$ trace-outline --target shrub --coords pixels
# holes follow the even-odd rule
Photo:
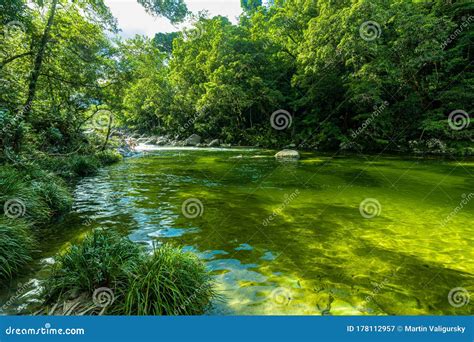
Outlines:
[[[74,314],[86,312],[90,314],[139,315],[157,315],[202,314],[209,305],[214,294],[212,279],[202,263],[193,255],[169,246],[164,246],[156,250],[152,256],[148,255],[144,249],[111,231],[96,230],[81,243],[72,247],[63,255],[58,258],[49,277],[44,286],[43,295],[46,313],[53,314],[47,307],[55,303],[61,303],[72,298],[77,302],[73,312],[67,312],[68,308],[63,304],[62,313]],[[97,290],[107,288],[112,299],[105,308],[94,302],[94,295]],[[57,304],[52,307],[58,309]]]
[[[31,261],[31,254],[33,250],[34,243],[28,224],[23,220],[14,219],[10,220],[0,216],[0,284],[11,279],[15,275],[25,266]]]

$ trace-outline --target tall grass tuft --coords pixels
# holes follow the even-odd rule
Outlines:
[[[127,289],[124,303],[123,312],[128,315],[194,315],[203,314],[210,304],[210,300],[215,296],[212,279],[202,262],[194,255],[190,253],[183,253],[178,249],[169,245],[165,245],[160,248],[137,269],[131,277],[130,283]]]
[[[34,241],[31,235],[28,224],[23,220],[13,219],[11,220],[0,216],[0,284],[5,283],[22,270],[31,260],[31,255],[34,245]]]
[[[107,287],[115,289],[127,281],[127,275],[130,270],[137,267],[142,257],[140,247],[129,240],[121,237],[118,234],[111,231],[96,230],[85,238],[82,243],[73,246],[63,255],[58,256],[50,276],[45,285],[45,297],[47,301],[53,300],[57,298],[68,297],[77,293],[82,293],[93,294],[94,290],[103,287]]]
[[[58,257],[52,272],[44,287],[43,296],[46,307],[69,300],[74,297],[76,311],[67,314],[76,314],[86,312],[90,314],[138,315],[194,315],[204,313],[215,294],[211,277],[200,260],[190,253],[182,253],[179,249],[166,245],[158,249],[151,255],[138,245],[110,231],[96,230],[81,243],[72,247],[63,255]],[[95,290],[109,288],[114,297],[107,307],[94,308],[93,297]]]

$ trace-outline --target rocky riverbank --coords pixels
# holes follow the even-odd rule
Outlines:
[[[141,135],[136,133],[128,134],[121,132],[115,132],[113,136],[119,140],[118,152],[125,156],[129,156],[137,151],[138,146],[149,145],[168,147],[183,147],[187,146],[191,147],[222,148],[230,148],[232,144],[225,144],[219,139],[203,139],[199,135],[195,134],[183,140],[178,137],[173,138],[168,136],[150,136],[143,134]]]

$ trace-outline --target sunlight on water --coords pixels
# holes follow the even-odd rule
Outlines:
[[[35,266],[37,274],[24,280],[41,279],[47,273],[46,260],[80,238],[86,232],[97,227],[115,229],[129,236],[132,240],[150,247],[166,242],[178,244],[200,255],[214,275],[225,300],[215,303],[212,314],[314,314],[318,315],[413,314],[472,314],[472,304],[457,308],[449,304],[448,294],[452,288],[462,287],[474,294],[474,163],[382,157],[332,157],[306,153],[299,162],[281,163],[275,160],[272,151],[244,149],[146,148],[141,156],[128,159],[119,165],[103,170],[99,176],[81,180],[76,188],[74,212],[64,221],[50,228],[55,234],[55,239],[43,243],[43,258]],[[35,301],[34,294],[19,300],[23,307],[28,300]],[[6,311],[16,311],[14,305]]]

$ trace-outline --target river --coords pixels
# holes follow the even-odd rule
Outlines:
[[[383,315],[472,314],[472,305],[457,306],[448,296],[452,289],[462,288],[474,294],[474,162],[383,156],[354,157],[303,152],[300,162],[278,162],[273,157],[275,151],[251,149],[152,148],[142,154],[100,171],[97,176],[81,179],[75,187],[73,212],[62,220],[42,231],[41,254],[31,267],[31,271],[0,294],[1,312],[12,314],[30,312],[37,304],[37,294],[54,256],[95,228],[114,229],[151,249],[163,243],[173,243],[198,254],[206,263],[216,280],[217,288],[224,299],[216,301],[210,314],[262,315]]]

